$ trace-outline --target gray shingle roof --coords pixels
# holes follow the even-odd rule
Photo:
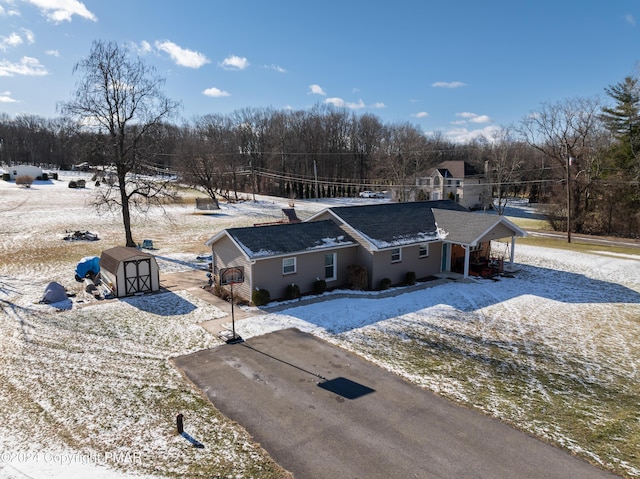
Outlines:
[[[463,211],[468,211],[463,207],[450,200],[415,202],[338,207],[330,208],[331,212],[352,227],[378,249],[399,246],[438,239],[437,225],[432,210],[433,208]]]
[[[358,244],[354,240],[332,221],[326,220],[314,222],[282,224],[254,227],[233,228],[226,230],[228,235],[238,244],[249,258],[253,259],[304,252],[339,246],[345,246]]]
[[[501,223],[514,230],[517,236],[522,236],[519,229],[502,216],[482,214],[440,209],[434,209],[433,213],[437,224],[445,239],[452,242],[464,244],[470,244],[478,240],[492,228]]]
[[[100,267],[105,270],[114,274],[116,274],[120,263],[135,258],[153,258],[153,255],[143,251],[141,251],[136,248],[130,247],[117,246],[103,251],[100,258]]]

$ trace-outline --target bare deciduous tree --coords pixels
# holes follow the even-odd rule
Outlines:
[[[102,139],[104,152],[115,168],[116,182],[96,190],[95,205],[100,208],[117,209],[121,210],[127,246],[136,246],[131,230],[131,208],[143,208],[153,204],[159,204],[175,197],[175,192],[167,180],[161,181],[152,176],[153,171],[149,167],[158,153],[156,144],[153,140],[155,131],[162,128],[162,123],[177,110],[178,104],[165,96],[162,90],[164,80],[156,75],[154,68],[147,65],[139,58],[134,58],[129,49],[114,42],[95,41],[88,56],[75,65],[74,73],[81,73],[73,99],[61,106],[62,112],[80,121],[85,128],[97,131]]]
[[[591,158],[593,158],[594,139],[598,137],[601,125],[599,120],[600,104],[596,98],[574,98],[551,104],[543,104],[539,111],[532,113],[523,119],[518,130],[526,142],[552,160],[565,171],[564,184],[566,195],[566,221],[567,241],[571,243],[571,233],[574,225],[577,232],[581,231],[582,224],[587,206],[580,199],[585,197],[579,191],[580,182],[576,180],[580,174],[590,174]]]
[[[494,198],[493,205],[499,215],[503,215],[507,204],[507,189],[517,178],[518,173],[521,168],[523,161],[522,157],[519,153],[518,145],[512,137],[512,131],[508,127],[495,132],[486,147],[490,164],[489,167],[491,185],[494,192]]]

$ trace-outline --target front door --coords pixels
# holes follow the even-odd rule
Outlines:
[[[441,272],[450,271],[449,262],[449,244],[447,243],[443,243],[442,246],[441,268]]]

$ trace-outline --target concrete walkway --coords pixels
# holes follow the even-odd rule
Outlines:
[[[226,313],[226,316],[199,323],[203,328],[212,334],[218,336],[231,329],[232,315],[231,303],[226,301],[210,292],[207,281],[206,272],[201,270],[191,270],[183,272],[161,274],[160,279],[160,285],[162,290],[175,292],[183,290],[214,306],[220,310]],[[233,316],[236,322],[261,313],[259,311],[251,312],[236,305],[233,307]]]

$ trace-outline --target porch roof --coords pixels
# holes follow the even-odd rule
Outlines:
[[[464,212],[440,209],[434,209],[433,212],[437,225],[441,232],[444,240],[448,242],[475,246],[478,242],[507,237],[525,237],[527,233],[503,216],[475,213],[468,213]]]

